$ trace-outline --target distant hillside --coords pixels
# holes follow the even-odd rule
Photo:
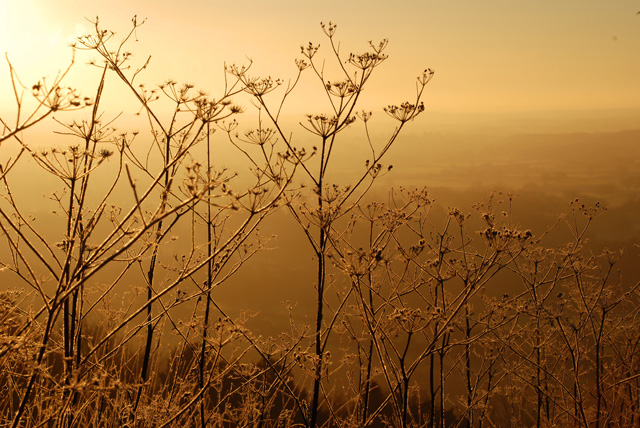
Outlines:
[[[398,168],[388,180],[396,185],[400,184],[459,188],[509,188],[513,190],[531,188],[554,194],[575,193],[607,198],[611,203],[619,204],[637,195],[640,188],[640,129],[619,132],[603,133],[540,134],[517,134],[501,137],[443,134],[423,135],[397,145],[389,158]]]

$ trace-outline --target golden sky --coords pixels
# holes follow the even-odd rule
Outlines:
[[[31,85],[44,74],[52,75],[67,64],[71,55],[66,45],[75,37],[92,28],[86,19],[98,16],[105,27],[124,35],[133,15],[148,20],[138,33],[139,41],[129,47],[140,62],[150,54],[153,61],[142,80],[153,86],[169,78],[191,82],[213,93],[221,80],[223,63],[244,63],[249,56],[254,61],[256,72],[287,78],[294,75],[293,59],[299,56],[299,46],[310,42],[326,42],[319,26],[320,21],[337,23],[343,50],[363,50],[368,40],[390,39],[389,59],[380,69],[368,103],[383,105],[408,99],[413,91],[413,80],[426,66],[436,69],[436,76],[429,86],[426,101],[432,111],[456,113],[487,113],[640,108],[640,2],[636,0],[597,1],[559,0],[522,1],[498,0],[345,1],[335,0],[316,2],[293,0],[265,2],[254,0],[233,1],[201,0],[92,0],[0,0],[0,50],[7,53],[26,85]],[[78,52],[76,72],[70,84],[82,88],[94,77],[83,64],[90,57]],[[1,106],[7,108],[8,69],[5,62],[0,68]]]

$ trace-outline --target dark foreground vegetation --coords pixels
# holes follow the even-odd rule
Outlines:
[[[396,189],[383,201],[374,201],[368,194],[375,179],[392,171],[382,160],[408,124],[424,111],[423,91],[434,74],[429,68],[417,78],[415,98],[383,109],[395,122],[384,137],[368,132],[373,113],[358,110],[358,102],[374,70],[386,60],[386,41],[370,45],[365,53],[343,55],[335,38],[335,24],[324,25],[326,57],[313,43],[303,46],[290,82],[251,76],[251,65],[226,67],[226,84],[216,99],[172,80],[151,90],[137,82],[149,61],[137,64],[127,48],[139,25],[134,18],[132,31],[121,40],[95,22],[95,32],[79,39],[76,48],[93,58],[89,64],[100,71],[95,94],[85,98],[63,84],[66,74],[24,88],[10,64],[17,114],[2,120],[0,174],[2,197],[0,204],[2,288],[0,303],[0,426],[23,427],[317,427],[447,426],[626,427],[640,425],[640,283],[618,271],[621,252],[588,247],[589,230],[606,209],[574,200],[567,215],[544,231],[522,229],[512,214],[513,195],[495,194],[468,213],[457,209],[437,213],[428,191]],[[258,232],[265,219],[275,212],[288,214],[288,228],[304,236],[306,247],[295,250],[287,268],[305,264],[312,255],[314,271],[298,286],[314,299],[311,307],[285,301],[280,331],[267,333],[250,328],[253,314],[227,309],[216,296],[217,288],[251,266],[256,254],[278,244]],[[115,81],[133,96],[147,122],[146,131],[121,132],[100,106]],[[316,113],[302,116],[300,125],[289,129],[280,116],[286,100],[304,79],[315,79],[324,95]],[[364,135],[352,176],[336,183],[332,162],[355,128]],[[55,114],[66,144],[44,149],[28,144],[27,131]],[[42,185],[38,195],[23,195],[13,178],[26,168],[38,167]],[[238,175],[225,169],[213,133],[248,164]],[[253,130],[235,119],[244,110],[236,100],[258,110]],[[307,133],[315,142],[300,145],[298,134]]]

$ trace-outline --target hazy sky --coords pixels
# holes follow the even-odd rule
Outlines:
[[[278,1],[156,0],[20,0],[0,0],[0,50],[7,53],[28,86],[44,74],[53,74],[68,62],[71,52],[65,46],[73,37],[89,30],[90,25],[85,18],[99,16],[104,26],[122,34],[127,30],[133,14],[148,21],[138,33],[139,42],[129,47],[141,62],[148,54],[152,56],[151,66],[141,80],[155,85],[169,78],[190,82],[213,92],[220,79],[224,62],[244,62],[251,56],[258,72],[286,78],[294,74],[293,60],[299,56],[299,46],[310,41],[325,43],[319,22],[336,22],[344,50],[363,50],[368,40],[390,39],[388,62],[380,69],[370,103],[400,102],[412,94],[414,77],[427,67],[435,68],[436,76],[430,85],[426,101],[432,111],[460,113],[640,108],[640,0],[540,0],[392,1],[334,0],[319,2],[295,0]],[[76,80],[70,83],[82,87],[86,73],[86,54],[79,53]],[[2,64],[0,86],[5,97],[8,81],[7,66]],[[0,102],[6,107],[6,98]]]

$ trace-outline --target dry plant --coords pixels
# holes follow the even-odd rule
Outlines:
[[[268,166],[280,173],[266,181],[259,174],[252,185],[240,192],[231,189],[232,173],[214,168],[211,156],[211,126],[242,111],[229,100],[238,91],[236,82],[228,83],[218,100],[171,81],[151,91],[135,81],[148,62],[135,69],[129,66],[132,55],[124,49],[140,25],[134,17],[132,30],[119,42],[95,20],[93,33],[80,38],[76,46],[98,55],[90,64],[102,69],[94,100],[84,99],[84,105],[93,105],[87,118],[64,123],[62,134],[71,141],[67,147],[35,150],[24,142],[20,133],[53,112],[82,107],[74,91],[60,89],[61,76],[51,89],[42,83],[35,85],[32,94],[39,103],[28,119],[21,119],[22,99],[14,69],[10,69],[19,110],[14,128],[5,123],[3,141],[12,139],[20,145],[20,153],[29,152],[37,165],[60,182],[51,198],[62,221],[49,223],[46,230],[38,230],[15,198],[7,172],[16,162],[15,158],[3,168],[2,228],[9,253],[2,266],[35,292],[34,309],[13,334],[21,338],[37,323],[39,335],[37,351],[23,362],[20,372],[5,380],[13,386],[4,405],[4,414],[12,418],[12,426],[50,421],[62,426],[86,425],[87,410],[103,409],[103,392],[123,401],[108,404],[118,414],[114,421],[137,421],[148,408],[152,390],[151,367],[158,364],[159,328],[167,320],[176,326],[171,310],[192,301],[204,302],[203,319],[198,330],[202,343],[200,357],[200,388],[194,395],[202,397],[215,377],[204,372],[210,350],[220,351],[208,337],[212,289],[241,266],[254,250],[248,239],[262,219],[273,210],[286,189],[296,165],[287,171],[277,159]],[[108,74],[113,73],[135,97],[148,120],[149,135],[119,133],[111,120],[104,119],[100,109]],[[109,324],[95,337],[84,334],[83,327],[124,279],[134,274],[139,266],[147,294],[143,302],[134,301],[118,319],[108,314]],[[180,263],[165,267],[164,279],[159,281],[161,245],[182,222],[192,229],[190,248],[181,256]],[[187,296],[172,293],[202,270],[207,272],[207,281]],[[143,330],[145,337],[142,351],[128,355],[125,346]],[[122,381],[129,380],[128,387],[106,387],[101,382],[106,379]],[[198,145],[205,145],[206,163],[196,162]],[[196,229],[205,227],[208,239],[198,242]],[[98,286],[102,289],[92,302],[86,296]],[[147,148],[140,147],[139,140],[148,136]],[[128,198],[130,202],[124,208],[118,205]],[[12,348],[2,348],[3,357]],[[168,111],[168,121],[160,119]]]
[[[290,201],[287,205],[294,219],[302,229],[316,257],[317,267],[315,287],[316,297],[315,324],[312,328],[313,341],[304,357],[310,364],[309,374],[312,385],[312,397],[304,418],[312,428],[316,426],[322,399],[329,414],[335,413],[323,388],[323,381],[327,373],[329,340],[346,298],[339,300],[337,309],[329,307],[326,299],[327,289],[328,255],[341,233],[337,228],[340,220],[356,208],[377,177],[384,173],[381,161],[398,138],[406,124],[425,110],[421,100],[425,87],[434,74],[429,68],[417,79],[415,99],[398,105],[390,105],[383,110],[398,122],[390,137],[381,144],[376,144],[368,130],[368,123],[372,116],[371,112],[358,110],[359,100],[374,72],[388,57],[384,52],[388,42],[384,40],[377,44],[370,42],[368,51],[343,55],[335,38],[337,26],[331,23],[321,25],[329,44],[329,57],[337,64],[334,74],[325,70],[325,59],[318,56],[320,46],[312,43],[301,47],[302,58],[297,60],[298,74],[280,94],[276,91],[283,81],[250,76],[247,67],[231,66],[228,71],[242,83],[246,91],[253,96],[261,117],[265,116],[273,128],[259,128],[256,134],[266,136],[256,142],[262,147],[277,136],[285,154],[301,164],[303,183],[311,192],[299,195],[299,200]],[[306,114],[306,120],[299,124],[318,141],[310,151],[313,156],[309,162],[303,162],[308,150],[293,146],[293,133],[285,130],[279,116],[287,98],[296,88],[304,70],[311,70],[328,101],[323,108],[330,112]],[[329,173],[334,159],[332,155],[335,146],[341,143],[343,132],[359,120],[364,126],[368,147],[364,147],[362,173],[349,185],[340,185],[329,181]],[[327,308],[331,313],[329,319],[325,319]],[[274,91],[279,97],[273,100]]]
[[[12,285],[0,291],[0,412],[3,426],[53,426],[348,427],[635,426],[640,422],[639,283],[617,272],[620,251],[590,252],[587,236],[604,207],[573,202],[568,216],[539,235],[519,226],[510,209],[517,201],[509,194],[494,194],[468,214],[454,207],[443,212],[425,189],[391,191],[387,200],[374,200],[370,191],[376,179],[392,170],[381,163],[408,124],[424,111],[423,92],[434,74],[428,68],[418,79],[413,100],[383,109],[396,123],[386,140],[370,132],[372,112],[358,110],[362,96],[377,68],[385,61],[387,41],[370,45],[364,53],[343,55],[332,23],[321,26],[328,42],[327,59],[316,44],[303,45],[291,82],[251,76],[251,65],[225,67],[225,84],[217,98],[171,80],[151,90],[138,82],[150,60],[138,64],[127,50],[141,24],[134,18],[131,30],[120,39],[94,20],[92,33],[78,39],[76,47],[100,72],[93,97],[84,97],[63,85],[68,69],[49,83],[43,79],[28,90],[8,63],[16,106],[15,119],[2,118],[0,226],[4,243],[0,256],[4,283]],[[315,301],[311,326],[298,324],[296,308],[290,307],[290,329],[268,335],[247,328],[251,313],[234,314],[216,299],[216,289],[250,264],[266,242],[257,232],[259,224],[278,208],[287,210],[315,255],[315,268],[306,284]],[[308,74],[325,96],[316,113],[306,115],[297,130],[288,129],[281,111]],[[146,131],[120,132],[116,116],[107,119],[103,105],[114,83],[135,97]],[[13,178],[18,168],[38,168],[47,183],[49,218],[31,211]],[[335,183],[337,147],[360,125],[364,136],[360,167],[353,176]],[[27,142],[28,130],[54,115],[67,145],[38,149]],[[247,173],[230,173],[215,150],[217,129],[248,163]],[[255,128],[241,133],[237,100],[247,96],[259,114]],[[564,246],[550,245],[550,236],[568,229],[571,240]],[[314,140],[306,148],[292,141],[301,133]]]

